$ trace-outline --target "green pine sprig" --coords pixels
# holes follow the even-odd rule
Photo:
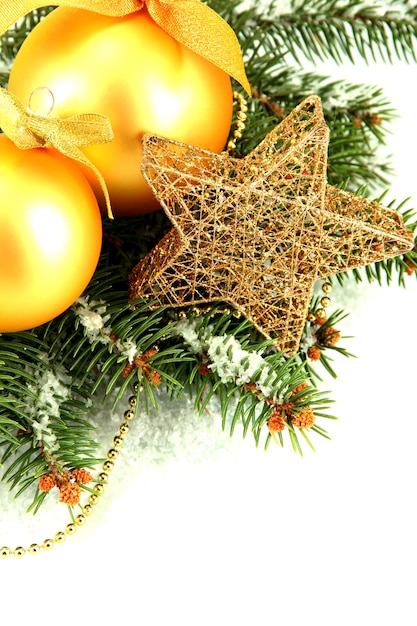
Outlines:
[[[211,0],[210,5],[217,11],[223,14],[229,22],[235,24],[237,33],[244,51],[252,46],[254,34],[267,52],[275,49],[281,55],[291,55],[296,62],[302,65],[305,59],[315,64],[331,59],[340,64],[348,60],[354,63],[358,56],[368,62],[384,61],[391,62],[395,58],[409,62],[416,62],[417,10],[406,0],[392,0],[385,4],[373,3],[368,5],[360,0],[293,0],[290,12],[283,13],[278,2],[271,2],[268,9],[260,11],[255,7],[240,14],[238,0],[231,0],[225,8],[220,0]]]

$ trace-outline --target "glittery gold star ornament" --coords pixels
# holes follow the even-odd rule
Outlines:
[[[326,175],[329,132],[324,120],[320,99],[313,95],[301,103],[248,155],[241,159],[232,158],[227,153],[217,154],[152,135],[145,135],[142,171],[173,224],[173,228],[132,271],[130,277],[130,302],[147,295],[156,300],[159,306],[177,307],[218,301],[227,303],[242,313],[265,336],[273,339],[277,348],[293,355],[299,345],[315,281],[333,274],[404,253],[413,247],[412,236],[397,212],[385,208],[376,202],[327,186]]]

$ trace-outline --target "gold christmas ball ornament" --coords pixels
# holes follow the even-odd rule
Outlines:
[[[51,320],[64,311],[79,297],[88,284],[96,268],[100,255],[102,239],[102,221],[96,198],[87,180],[72,161],[55,150],[43,148],[20,150],[4,135],[0,135],[0,332],[14,332],[32,328]]]
[[[34,28],[23,44],[12,67],[8,88],[23,102],[28,102],[32,92],[41,87],[47,88],[38,92],[40,110],[47,109],[49,104],[40,100],[52,92],[54,103],[53,116],[62,117],[91,112],[108,116],[114,132],[114,140],[108,144],[83,147],[83,152],[100,171],[108,187],[113,213],[117,216],[126,216],[150,212],[161,207],[141,174],[142,137],[145,131],[216,152],[223,151],[230,130],[233,105],[231,82],[227,73],[174,39],[153,21],[145,8],[124,17],[109,17],[85,10],[60,7],[52,12]],[[83,165],[76,165],[82,169],[101,203],[103,196],[95,175]]]

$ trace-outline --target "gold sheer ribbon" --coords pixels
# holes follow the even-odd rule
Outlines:
[[[51,4],[63,7],[79,8],[110,16],[120,17],[146,8],[154,21],[165,31],[176,40],[200,55],[230,75],[242,85],[249,95],[251,90],[246,74],[239,44],[235,34],[231,27],[213,10],[198,0],[57,0],[50,2],[39,0],[3,0],[0,10],[0,32],[3,33],[21,17],[33,10]]]
[[[107,188],[103,176],[78,147],[110,142],[113,138],[113,133],[110,122],[107,117],[97,114],[81,114],[62,119],[49,115],[37,114],[24,107],[17,97],[0,87],[0,126],[8,137],[20,149],[44,148],[53,147],[66,156],[87,166],[93,170],[99,181],[105,198],[108,216],[113,217]]]

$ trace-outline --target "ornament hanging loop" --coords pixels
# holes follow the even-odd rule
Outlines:
[[[29,114],[46,116],[46,117],[51,115],[55,105],[55,98],[53,92],[47,87],[43,86],[37,88],[33,90],[29,97],[27,111]],[[41,97],[37,107],[36,105],[36,100],[38,95],[43,94],[43,97]],[[49,105],[47,110],[38,110],[41,109],[45,109],[45,104]]]

